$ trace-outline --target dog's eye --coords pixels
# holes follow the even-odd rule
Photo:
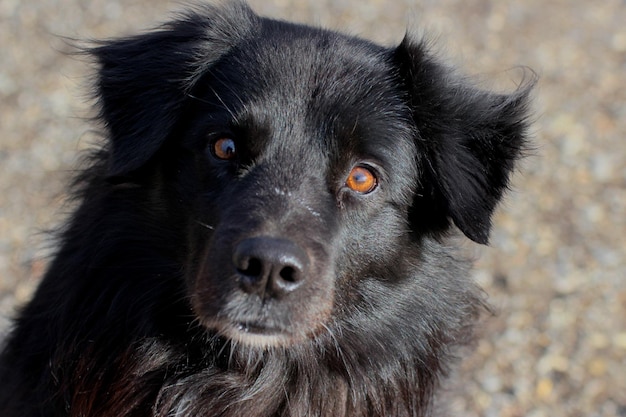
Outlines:
[[[354,167],[351,171],[345,183],[347,187],[356,192],[362,194],[367,194],[373,191],[377,187],[378,183],[377,177],[375,175],[372,170],[364,166],[358,166]]]
[[[235,158],[237,154],[236,151],[236,145],[234,140],[230,138],[226,137],[221,137],[211,143],[210,147],[213,155],[217,158],[223,160],[231,160]]]

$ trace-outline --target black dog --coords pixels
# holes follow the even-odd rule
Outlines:
[[[450,363],[456,347],[469,341],[472,324],[484,306],[480,292],[468,279],[468,264],[457,256],[445,237],[454,225],[475,242],[487,243],[491,216],[525,143],[529,81],[508,96],[479,90],[435,59],[424,43],[407,38],[394,49],[332,32],[258,17],[243,4],[199,7],[155,32],[99,44],[90,50],[99,65],[97,92],[108,143],[95,154],[77,182],[79,205],[61,236],[60,248],[33,300],[24,308],[5,346],[0,363],[0,413],[3,417],[284,416],[421,416],[431,414],[433,392]]]

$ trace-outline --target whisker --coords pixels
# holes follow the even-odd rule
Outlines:
[[[323,328],[326,330],[331,340],[332,340],[338,355],[344,365],[346,373],[350,381],[351,385],[354,385],[354,378],[351,372],[351,369],[340,344],[336,336],[329,326],[323,323],[322,324]]]
[[[215,227],[203,222],[196,220],[195,222],[201,226],[202,226],[210,230],[214,230],[215,228]]]

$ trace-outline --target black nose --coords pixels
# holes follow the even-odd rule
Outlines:
[[[238,243],[233,252],[233,263],[239,276],[241,288],[249,294],[257,294],[263,297],[279,298],[297,289],[303,283],[309,267],[309,259],[305,251],[290,240],[267,237],[256,237],[243,240]]]

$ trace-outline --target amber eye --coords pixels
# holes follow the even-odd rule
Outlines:
[[[377,187],[378,183],[377,179],[373,172],[369,168],[362,166],[357,166],[352,169],[346,181],[346,186],[352,190],[358,193],[362,194],[366,194],[371,192]]]
[[[220,138],[213,142],[211,146],[213,155],[217,158],[223,160],[233,160],[236,156],[236,147],[235,142],[233,139],[226,137]]]

